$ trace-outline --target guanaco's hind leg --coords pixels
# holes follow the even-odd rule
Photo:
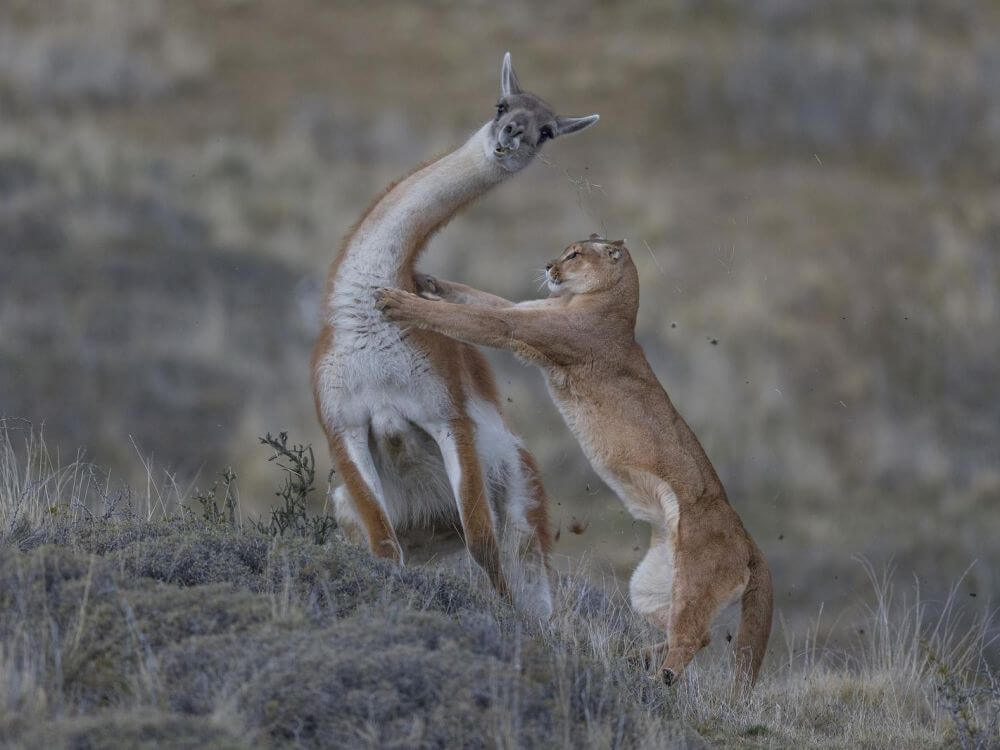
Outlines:
[[[501,597],[513,605],[513,597],[502,570],[498,543],[492,514],[487,495],[481,466],[476,448],[473,423],[468,418],[458,418],[444,425],[438,425],[430,431],[441,451],[445,466],[457,503],[467,547],[471,556],[486,572],[493,586]]]
[[[504,508],[507,516],[503,535],[514,533],[514,544],[503,543],[505,550],[513,552],[515,567],[511,581],[521,609],[542,620],[549,620],[553,610],[553,594],[556,582],[549,558],[552,542],[548,521],[545,490],[533,457],[523,448],[518,448],[517,464],[508,468]]]
[[[345,484],[357,516],[364,527],[372,554],[402,563],[401,547],[385,510],[383,489],[368,446],[367,429],[359,427],[345,429],[341,434],[329,433],[329,441],[337,468]]]

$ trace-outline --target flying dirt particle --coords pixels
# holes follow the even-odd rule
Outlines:
[[[633,547],[633,551],[635,552],[640,551],[641,547],[637,545]]]
[[[573,534],[580,535],[586,531],[589,525],[589,520],[579,520],[574,518],[569,527],[569,529]]]
[[[510,396],[506,397],[506,401],[509,403],[513,403],[513,400]]]
[[[865,632],[864,628],[859,628],[859,631],[858,631],[860,635],[864,635]]]
[[[727,643],[732,641],[732,635],[728,630],[725,638],[727,642]]]
[[[784,539],[784,535],[779,533],[778,540],[782,540]]]
[[[561,536],[561,524],[557,529],[554,535],[554,541],[558,542]]]
[[[978,595],[974,592],[970,592],[969,596],[973,598],[976,598],[977,596]]]
[[[713,338],[711,337],[708,339],[712,345],[718,345],[719,341],[717,338]]]
[[[672,322],[671,324],[671,328],[677,328],[677,324],[676,322]]]

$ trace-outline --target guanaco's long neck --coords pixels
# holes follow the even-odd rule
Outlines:
[[[487,134],[490,124],[486,124],[461,147],[406,177],[384,195],[367,215],[345,247],[337,278],[356,286],[411,285],[413,265],[430,235],[466,205],[505,179],[510,173],[498,166],[488,155]]]

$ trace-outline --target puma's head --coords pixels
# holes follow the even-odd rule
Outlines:
[[[553,295],[593,293],[613,289],[621,285],[626,274],[626,267],[634,267],[624,240],[610,241],[601,238],[593,233],[588,240],[576,242],[567,247],[560,257],[546,264],[547,285]]]

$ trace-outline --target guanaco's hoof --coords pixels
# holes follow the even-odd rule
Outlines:
[[[662,674],[664,683],[668,686],[672,686],[676,679],[673,670],[668,668],[663,670]]]

